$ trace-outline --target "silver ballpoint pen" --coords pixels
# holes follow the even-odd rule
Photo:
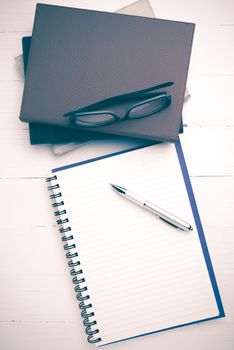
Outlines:
[[[135,193],[121,186],[119,186],[114,184],[110,184],[112,187],[114,189],[120,194],[124,196],[124,198],[128,199],[133,202],[149,211],[153,213],[161,219],[171,225],[184,231],[192,231],[193,229],[191,225],[182,219],[157,206],[154,204],[146,200],[142,197]]]

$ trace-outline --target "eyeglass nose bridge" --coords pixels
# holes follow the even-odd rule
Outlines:
[[[117,114],[113,113],[112,115],[114,116],[116,120],[121,121],[125,120],[126,119],[129,112],[129,110],[123,113],[119,114]]]
[[[132,107],[132,106],[129,107],[128,105],[128,107],[123,110],[125,111],[118,112],[108,111],[109,114],[113,116],[113,119],[114,117],[116,121],[122,121],[128,118],[128,115]]]

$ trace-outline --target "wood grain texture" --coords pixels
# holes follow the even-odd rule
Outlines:
[[[113,151],[125,147],[117,137],[112,144],[107,140],[82,146],[62,156],[55,156],[51,147],[43,145],[30,147],[28,135],[28,126],[18,120],[23,86],[20,74],[15,63],[15,57],[21,53],[21,37],[31,33],[36,0],[0,0],[0,108],[1,118],[0,141],[0,191],[1,195],[0,276],[0,346],[1,350],[31,349],[40,350],[44,349],[57,350],[74,347],[81,350],[95,349],[86,340],[77,303],[69,275],[69,271],[52,212],[44,180],[51,168],[103,154],[106,150]],[[191,97],[184,107],[183,112],[185,131],[181,138],[190,175],[226,313],[226,318],[137,339],[106,347],[107,350],[179,349],[232,350],[234,345],[234,240],[233,236],[234,188],[234,117],[233,113],[234,87],[234,3],[230,0],[205,1],[199,0],[195,2],[182,0],[151,0],[150,3],[157,17],[162,18],[196,22],[196,29],[188,81],[188,87]],[[124,0],[106,1],[85,0],[75,1],[59,0],[42,2],[114,11],[135,1]]]

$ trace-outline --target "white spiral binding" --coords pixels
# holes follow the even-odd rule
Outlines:
[[[81,310],[81,315],[83,319],[83,323],[85,327],[86,334],[88,335],[87,339],[89,343],[96,343],[101,341],[101,337],[95,337],[95,335],[99,333],[99,329],[92,329],[98,323],[93,319],[95,315],[93,311],[88,309],[92,309],[92,304],[86,301],[90,299],[87,290],[89,289],[85,285],[85,280],[82,269],[76,269],[80,264],[78,257],[78,253],[76,249],[76,246],[73,240],[72,231],[71,227],[69,225],[69,220],[66,216],[66,210],[64,206],[64,202],[62,199],[62,194],[59,190],[59,185],[56,180],[57,180],[57,176],[56,175],[46,178],[46,182],[50,182],[51,184],[47,189],[54,192],[50,196],[51,199],[55,199],[55,202],[51,204],[53,208],[59,208],[53,214],[58,217],[57,224],[60,226],[59,231],[60,233],[65,234],[61,238],[63,242],[67,242],[64,245],[64,249],[67,251],[66,256],[69,260],[68,262],[68,266],[71,267],[70,274],[73,276],[72,281],[75,286],[74,289],[76,293],[76,297],[79,302],[79,307]]]

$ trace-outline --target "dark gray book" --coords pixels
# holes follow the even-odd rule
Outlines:
[[[142,89],[168,81],[174,81],[174,85],[168,88],[168,92],[172,97],[172,103],[168,108],[155,115],[137,120],[130,120],[96,128],[92,131],[157,140],[164,140],[173,141],[177,139],[181,121],[183,101],[194,29],[194,24],[188,23],[101,12],[48,5],[38,4],[35,17],[32,39],[20,116],[21,120],[28,122],[45,124],[71,128],[76,128],[63,115],[67,112],[76,109],[82,108],[110,97]]]
[[[38,123],[29,123],[29,130],[30,142],[32,145],[41,144],[57,144],[73,142],[86,142],[90,140],[95,140],[104,139],[110,135],[103,133],[97,132],[89,130],[82,130],[72,129],[64,127],[59,127],[55,125],[51,125]],[[30,47],[31,41],[31,37],[23,37],[22,42],[23,53],[24,71],[26,75],[27,66]],[[183,133],[183,125],[181,121],[180,133]],[[152,141],[142,139],[142,142],[146,142],[144,143],[147,144]]]

